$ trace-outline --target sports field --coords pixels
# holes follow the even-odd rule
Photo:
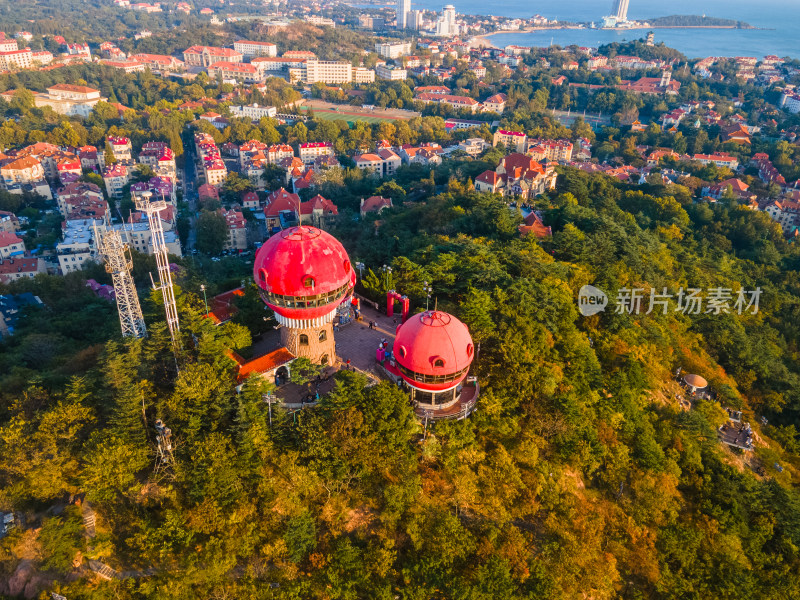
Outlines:
[[[298,107],[301,111],[306,112],[311,108],[315,117],[322,120],[344,120],[351,124],[361,121],[372,124],[388,121],[407,120],[420,115],[416,112],[398,109],[369,109],[356,106],[344,105],[338,105],[318,100],[310,100]]]

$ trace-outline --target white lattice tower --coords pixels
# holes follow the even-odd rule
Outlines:
[[[107,270],[112,276],[122,333],[123,336],[140,338],[146,336],[146,328],[134,282],[131,274],[132,264],[129,247],[123,241],[120,232],[116,230],[98,230],[95,225],[95,236],[99,253],[103,256]]]
[[[161,220],[159,213],[167,207],[164,199],[151,201],[152,192],[143,192],[140,197],[135,198],[136,209],[147,214],[154,254],[156,259],[159,279],[159,286],[153,285],[153,289],[161,291],[165,308],[166,319],[174,348],[179,346],[178,333],[180,329],[168,258],[168,254]]]

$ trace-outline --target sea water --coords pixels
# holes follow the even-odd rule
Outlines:
[[[772,54],[800,59],[800,38],[797,28],[800,23],[800,0],[666,0],[630,0],[628,19],[639,20],[676,14],[699,15],[743,21],[759,29],[751,30],[729,29],[655,29],[655,40],[677,49],[690,57],[721,56],[762,56]],[[443,4],[452,3],[459,14],[492,15],[511,17],[530,17],[538,13],[547,18],[575,22],[601,22],[602,17],[611,13],[612,0],[562,0],[558,1],[524,0],[505,0],[501,2],[489,2],[483,0],[412,0],[412,8],[440,11]],[[590,46],[645,37],[647,30],[609,30],[591,29],[575,30],[560,29],[525,33],[506,33],[494,35],[488,38],[494,45],[501,47],[511,44],[527,46],[547,46],[551,43],[563,46],[571,44]]]

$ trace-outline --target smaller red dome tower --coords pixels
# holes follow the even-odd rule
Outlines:
[[[274,312],[276,320],[282,325],[282,343],[296,356],[304,356],[319,364],[333,364],[336,359],[332,322],[338,306],[352,291],[356,277],[346,252],[341,243],[328,233],[311,226],[299,226],[284,230],[268,239],[257,252],[254,261],[254,276],[263,301]]]
[[[394,359],[401,376],[411,389],[412,400],[419,411],[441,411],[452,407],[461,401],[462,386],[474,357],[474,345],[467,326],[455,317],[445,312],[434,310],[412,316],[398,328],[393,347]]]

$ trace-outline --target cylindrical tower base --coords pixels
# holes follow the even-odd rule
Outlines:
[[[281,339],[284,346],[297,357],[306,357],[316,364],[329,365],[333,366],[337,362],[332,321],[315,327],[304,328],[280,327]]]

